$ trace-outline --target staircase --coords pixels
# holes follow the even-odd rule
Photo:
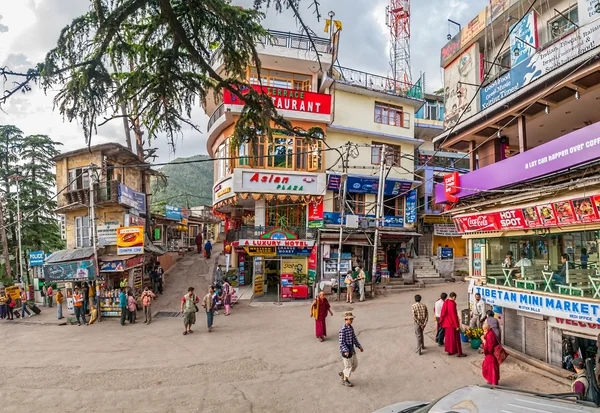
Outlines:
[[[413,265],[415,281],[417,283],[428,285],[431,284],[441,284],[446,282],[445,278],[441,277],[430,258],[431,257],[425,256],[421,256],[413,259]]]
[[[409,291],[415,291],[424,288],[424,284],[406,284],[404,279],[400,278],[390,278],[388,283],[383,281],[379,284],[375,284],[374,295],[383,295],[394,294]]]

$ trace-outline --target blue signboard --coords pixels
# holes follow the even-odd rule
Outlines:
[[[354,175],[349,175],[347,179],[347,193],[372,194],[377,194],[379,185],[379,177],[375,176],[373,177]],[[387,179],[385,182],[384,195],[390,196],[394,195],[395,196],[408,192],[411,187],[413,182],[400,180]],[[330,175],[327,190],[339,191],[341,184],[341,180],[339,175]]]
[[[179,207],[172,206],[168,205],[167,204],[165,208],[166,210],[166,218],[180,221],[182,219],[181,208]]]
[[[308,257],[311,253],[312,247],[308,247],[304,248],[300,247],[278,246],[276,249],[276,256],[304,256]]]
[[[143,213],[146,213],[146,195],[142,193],[135,191],[127,186],[119,183],[118,189],[119,203],[133,208]]]
[[[33,252],[29,252],[29,263],[30,267],[39,266],[45,265],[44,264],[45,256],[43,251],[37,251]]]
[[[441,250],[441,258],[444,259],[449,259],[453,258],[453,248],[446,247],[442,247]]]
[[[406,223],[415,223],[417,219],[417,190],[413,188],[409,193],[406,198]]]
[[[398,216],[383,216],[383,227],[404,227],[404,217]],[[340,225],[341,217],[340,213],[332,212],[324,212],[324,224],[329,225]],[[370,218],[374,219],[376,215],[369,215],[357,214],[357,216],[364,218]]]

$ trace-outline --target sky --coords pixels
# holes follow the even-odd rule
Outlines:
[[[61,29],[74,19],[88,10],[90,2],[85,0],[5,0],[0,3],[0,67],[6,66],[15,71],[24,71],[42,61],[46,53],[55,45]],[[329,11],[334,11],[336,20],[342,21],[343,29],[340,39],[339,63],[343,66],[380,75],[387,75],[389,66],[389,31],[385,24],[385,8],[389,1],[382,0],[319,0],[322,17],[320,23],[309,7],[311,0],[300,0],[300,13],[305,23],[318,35],[327,36],[323,33],[324,21]],[[458,30],[448,23],[447,18],[464,25],[488,4],[488,0],[411,0],[411,62],[413,78],[417,79],[421,72],[426,73],[426,91],[433,91],[442,87],[442,70],[439,66],[440,49],[447,41],[446,35],[450,32],[453,36]],[[0,113],[0,124],[12,124],[18,127],[26,134],[46,134],[63,145],[62,150],[73,150],[85,145],[83,130],[76,122],[67,122],[53,107],[53,91],[46,94],[35,86],[31,92],[13,95]],[[158,150],[158,162],[167,162],[177,157],[206,153],[206,134],[201,134],[190,128],[184,128],[183,135],[176,143],[176,153],[172,152],[165,137],[159,137],[150,145]],[[263,24],[266,28],[299,33],[299,25],[290,10],[285,10],[280,14],[269,8]],[[111,142],[125,143],[122,120],[116,119],[98,129],[98,134],[92,137],[92,144]],[[203,132],[209,118],[199,106],[193,113],[193,119]],[[254,0],[233,0],[233,4],[251,8]],[[0,92],[7,85],[0,83]]]

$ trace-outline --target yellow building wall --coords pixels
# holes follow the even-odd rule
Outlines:
[[[109,223],[116,223],[120,226],[124,226],[124,220],[125,208],[118,206],[112,206],[110,207],[100,207],[96,208],[96,225],[99,226],[107,225]],[[65,212],[66,228],[66,239],[67,249],[72,249],[76,248],[75,220],[79,217],[87,216],[89,211],[86,207],[72,211]]]
[[[434,253],[436,252],[439,244],[443,247],[447,246],[454,249],[454,257],[462,257],[466,256],[467,247],[467,240],[463,239],[460,237],[455,237],[439,236],[433,235],[433,249]]]

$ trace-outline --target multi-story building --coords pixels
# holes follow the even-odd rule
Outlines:
[[[583,356],[591,356],[600,324],[600,278],[597,273],[600,220],[600,139],[600,112],[596,109],[600,95],[600,64],[599,60],[600,22],[594,2],[549,0],[544,2],[498,1],[481,13],[442,49],[446,100],[446,130],[434,140],[441,150],[461,151],[469,160],[469,172],[462,175],[450,174],[435,189],[437,204],[445,206],[469,246],[469,272],[476,282],[475,290],[501,315],[503,323],[503,342],[510,347],[558,367],[567,367],[566,360],[579,351]]]
[[[337,255],[341,205],[339,198],[341,176],[348,177],[347,212],[364,222],[365,227],[349,231],[344,241],[343,256],[354,257],[354,263],[369,268],[373,252],[368,252],[372,241],[376,199],[381,148],[383,144],[388,146],[388,163],[385,198],[384,228],[412,234],[414,218],[405,219],[405,200],[414,182],[412,156],[415,146],[422,142],[414,138],[414,113],[423,105],[421,89],[406,86],[395,88],[391,79],[345,68],[331,68],[334,49],[329,39],[313,38],[320,58],[320,67],[307,37],[288,33],[270,32],[274,41],[259,45],[263,90],[272,95],[281,114],[295,126],[305,129],[318,126],[326,133],[323,140],[310,143],[285,131],[276,131],[272,141],[260,136],[257,147],[247,144],[232,148],[230,139],[243,105],[225,92],[220,101],[207,101],[205,109],[209,116],[207,149],[215,161],[215,180],[212,211],[223,218],[227,240],[232,243],[231,264],[239,269],[240,284],[254,284],[254,295],[277,297],[279,287],[284,298],[291,294],[287,289],[292,284],[300,295],[315,282],[316,267],[323,268],[323,274],[332,270],[328,260]],[[247,81],[259,88],[256,71],[249,66]],[[412,237],[388,234],[390,242],[407,243]],[[217,53],[212,65],[217,71],[222,69]],[[319,238],[322,248],[314,248]]]

